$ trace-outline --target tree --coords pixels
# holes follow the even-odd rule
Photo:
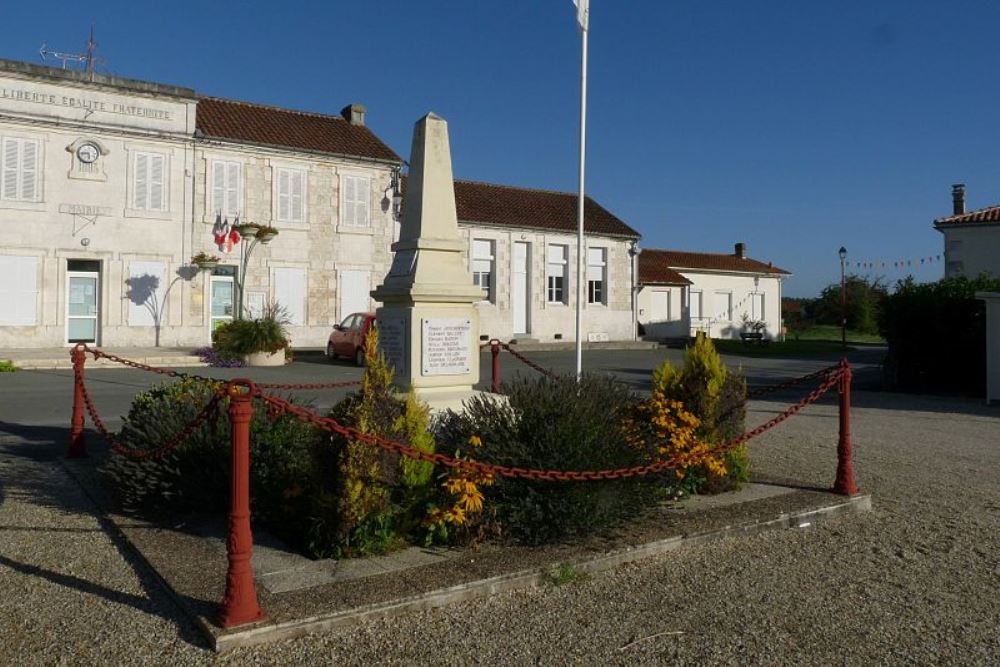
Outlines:
[[[858,332],[878,334],[878,319],[883,300],[887,297],[888,291],[881,278],[872,279],[855,275],[847,275],[845,280],[847,328]],[[840,326],[842,317],[841,294],[840,282],[829,285],[823,289],[815,304],[816,323]]]

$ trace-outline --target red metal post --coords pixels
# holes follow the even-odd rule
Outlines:
[[[83,458],[87,456],[87,452],[84,437],[84,398],[83,394],[84,386],[84,368],[86,355],[83,344],[77,344],[70,352],[74,374],[74,390],[70,437],[67,458]]]
[[[852,371],[846,359],[841,359],[841,374],[839,384],[839,425],[838,462],[836,478],[833,489],[835,493],[846,495],[854,495],[859,491],[855,484],[854,478],[852,446],[850,428],[850,416]]]
[[[492,359],[492,380],[491,389],[493,393],[500,393],[500,343],[496,340],[491,340],[490,342]]]
[[[225,592],[219,624],[226,628],[262,620],[265,615],[258,603],[251,560],[253,543],[250,525],[250,449],[250,423],[253,413],[252,394],[253,382],[245,379],[234,379],[227,384],[227,393],[230,399],[229,413],[232,439],[231,505],[227,543],[228,567]]]

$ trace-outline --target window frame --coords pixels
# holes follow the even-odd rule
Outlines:
[[[470,262],[470,269],[473,279],[473,284],[483,289],[485,296],[481,301],[491,303],[496,303],[496,251],[497,243],[495,239],[473,238],[471,243]],[[478,243],[486,244],[489,253],[485,256],[476,255]],[[488,262],[489,268],[487,272],[476,271],[476,262],[484,262]],[[485,274],[488,278],[487,285],[483,288],[480,277]]]
[[[2,135],[0,139],[0,201],[4,202],[25,203],[42,203],[42,190],[44,169],[43,158],[43,144],[41,139],[20,136]],[[4,182],[8,170],[5,163],[8,142],[14,143],[18,146],[17,151],[16,165],[14,169],[15,187],[15,192],[13,196],[5,196]],[[31,197],[25,197],[23,193],[25,182],[23,167],[25,147],[30,144],[34,146],[35,154],[35,163],[33,171],[32,187],[33,193]]]
[[[234,220],[242,214],[244,209],[245,187],[245,164],[237,159],[219,158],[210,158],[207,176],[208,181],[207,194],[210,213],[212,217],[218,216],[224,219]],[[237,166],[236,203],[237,211],[229,211],[228,206],[228,193],[230,189],[225,182],[228,178],[228,168],[224,175],[222,193],[222,207],[216,207],[215,194],[216,194],[215,177],[216,170],[221,166],[228,167],[233,165]]]
[[[273,183],[272,194],[273,209],[272,214],[274,220],[279,223],[288,224],[305,224],[308,218],[307,209],[308,172],[306,168],[284,165],[273,165],[272,170],[272,179]],[[281,214],[281,179],[283,174],[287,174],[289,180],[288,207],[288,215],[284,217]],[[301,185],[301,190],[299,194],[299,214],[296,218],[292,213],[294,209],[293,204],[294,195],[291,191],[292,177],[299,177]]]
[[[598,247],[587,247],[587,261],[586,272],[587,290],[587,305],[608,305],[608,248],[604,246]],[[591,280],[591,268],[599,268],[601,272],[601,276],[600,280]],[[592,263],[591,251],[600,251],[600,260],[596,263]],[[594,283],[599,283],[597,298],[595,299]]]
[[[365,230],[372,229],[373,225],[372,207],[371,202],[372,184],[373,180],[371,174],[355,173],[346,173],[340,173],[340,209],[339,222],[340,226],[352,230]],[[365,186],[363,190],[366,194],[365,198],[361,199],[356,196],[353,201],[352,214],[350,219],[347,214],[348,207],[347,194],[349,180],[355,181],[355,196],[357,192],[357,182],[364,182]],[[364,224],[357,224],[356,219],[356,204],[361,201],[365,203],[366,219]]]
[[[569,248],[568,244],[548,243],[546,247],[546,303],[554,305],[566,305],[568,296],[568,272]],[[562,251],[562,260],[552,261],[551,249],[559,247]],[[552,269],[553,265],[561,267],[559,275],[554,275]],[[553,285],[553,278],[561,279],[561,284]],[[558,293],[558,298],[553,297]]]
[[[130,149],[129,154],[129,168],[128,175],[131,183],[128,189],[128,210],[150,214],[156,214],[169,213],[169,156],[164,153],[143,149]],[[152,171],[152,164],[148,159],[152,158],[158,158],[162,161],[160,189],[160,200],[158,209],[148,206],[152,199],[151,177]],[[139,160],[140,156],[146,159],[146,201],[141,204],[137,201],[138,171]]]
[[[721,298],[727,301],[725,309],[717,308],[714,310],[721,315],[718,321],[727,322],[733,322],[734,310],[734,302],[732,290],[715,290],[714,295],[717,298]]]

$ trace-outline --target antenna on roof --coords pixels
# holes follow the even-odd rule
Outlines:
[[[103,64],[106,62],[103,58],[97,56],[96,53],[98,44],[95,39],[95,27],[92,23],[89,37],[87,41],[84,53],[69,53],[53,51],[47,49],[44,43],[39,50],[42,61],[45,61],[50,58],[61,61],[61,69],[69,69],[68,64],[73,63],[81,66],[83,70],[87,72],[92,79],[95,72],[95,67],[98,63]]]

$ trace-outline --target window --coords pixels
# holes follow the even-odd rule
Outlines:
[[[552,303],[565,303],[566,291],[567,245],[549,245],[547,257],[547,302]]]
[[[305,182],[305,172],[298,169],[276,168],[275,177],[276,219],[280,222],[300,223],[305,221],[304,206]]]
[[[287,310],[289,323],[293,325],[305,325],[306,273],[304,268],[273,268],[273,285],[274,301]]]
[[[11,201],[23,201],[34,202],[40,199],[39,177],[40,171],[40,144],[37,140],[3,137],[0,152],[0,167],[2,171],[0,178],[0,199]]]
[[[606,264],[607,250],[604,248],[588,248],[587,253],[587,270],[588,304],[601,304],[606,303],[606,287],[607,283],[606,278]]]
[[[165,195],[166,191],[165,184],[165,156],[161,154],[142,152],[134,152],[132,170],[132,208],[136,210],[151,211],[162,211],[166,210]]]
[[[759,321],[765,319],[764,308],[764,294],[760,293],[753,293],[751,296],[751,318]]]
[[[493,289],[494,283],[493,276],[495,263],[494,248],[494,241],[478,239],[473,239],[473,248],[472,272],[474,284],[480,287],[484,292],[484,300],[494,302],[495,296]]]
[[[37,324],[36,311],[38,258],[28,256],[0,256],[0,325],[13,326],[31,326]]]
[[[212,214],[227,218],[235,219],[241,211],[242,193],[242,166],[239,162],[225,161],[212,161],[211,177],[212,181]]]
[[[691,290],[689,294],[690,297],[689,312],[691,320],[700,320],[702,317],[702,292],[698,290]]]
[[[347,226],[356,227],[368,227],[370,223],[369,209],[370,191],[370,179],[367,177],[351,175],[343,175],[341,179],[342,189],[342,223]]]
[[[717,319],[724,321],[733,321],[733,306],[732,293],[719,291],[715,293],[717,313]]]
[[[948,277],[961,276],[964,272],[964,261],[948,261],[946,268],[946,273]]]

